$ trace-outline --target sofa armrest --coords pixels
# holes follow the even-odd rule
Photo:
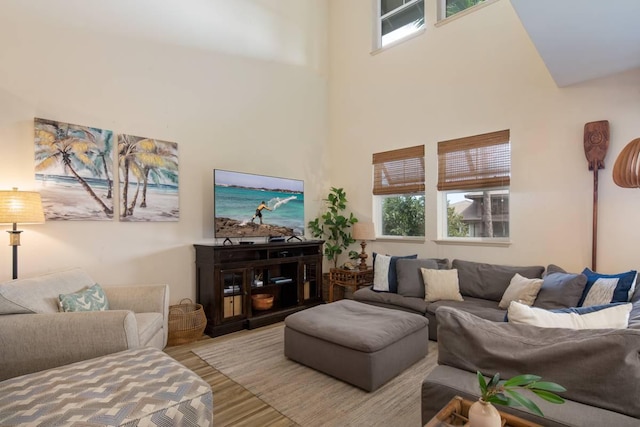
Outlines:
[[[493,322],[465,312],[447,307],[440,307],[436,312],[438,327],[438,363],[473,372],[479,371],[490,376],[499,372],[504,379],[525,373],[538,375],[549,381],[557,382],[568,390],[561,395],[575,401],[640,418],[640,402],[637,398],[640,394],[640,330],[626,329],[576,330],[560,328],[545,328],[505,322]]]
[[[0,380],[47,369],[140,346],[136,320],[132,312],[121,310],[110,310],[112,311],[5,315],[0,315]]]
[[[165,318],[168,312],[169,300],[169,287],[165,284],[159,285],[137,285],[115,286],[104,286],[103,288],[109,302],[110,310],[129,310],[135,313],[142,313],[155,312],[162,313]]]

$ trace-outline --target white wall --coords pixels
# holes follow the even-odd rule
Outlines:
[[[640,238],[637,218],[640,211],[640,191],[615,187],[611,175],[615,157],[629,141],[640,136],[640,69],[560,89],[555,84],[508,1],[502,0],[436,28],[430,15],[425,33],[390,49],[371,54],[372,0],[330,2],[330,133],[331,183],[345,188],[353,209],[360,218],[371,219],[371,153],[421,144],[426,148],[427,234],[425,243],[373,242],[367,249],[386,253],[455,258],[518,265],[555,263],[574,271],[591,265],[591,247],[593,174],[588,170],[583,148],[583,128],[586,122],[609,119],[612,136],[605,169],[600,171],[599,208],[598,270],[609,273],[640,266],[635,249]],[[501,130],[511,129],[512,169],[510,209],[511,245],[506,247],[439,245],[434,242],[437,237],[437,141]],[[428,10],[435,11],[435,0],[426,0]]]
[[[156,223],[136,223],[76,221],[49,221],[43,225],[23,226],[22,245],[19,250],[19,276],[24,277],[57,269],[78,266],[86,269],[99,283],[170,283],[173,302],[185,297],[195,298],[194,256],[193,243],[213,242],[213,203],[212,172],[219,168],[305,180],[307,219],[314,217],[328,185],[327,152],[327,4],[320,0],[180,0],[112,0],[108,2],[77,0],[4,0],[0,5],[0,150],[2,157],[0,188],[35,189],[33,119],[39,117],[179,143],[180,222]],[[0,250],[0,281],[11,278],[11,249],[7,246]]]

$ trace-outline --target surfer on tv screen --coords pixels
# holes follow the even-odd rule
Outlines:
[[[265,209],[269,211],[273,211],[267,206],[265,201],[262,201],[260,205],[256,208],[256,211],[251,220],[252,224],[256,217],[258,217],[260,221],[260,224],[263,224],[262,217],[262,210]]]

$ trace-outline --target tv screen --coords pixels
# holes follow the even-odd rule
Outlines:
[[[214,204],[215,238],[269,237],[299,236],[304,234],[304,182],[299,180],[214,169]]]

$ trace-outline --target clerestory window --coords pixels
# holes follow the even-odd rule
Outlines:
[[[424,0],[375,0],[377,6],[376,33],[377,33],[375,49],[387,46],[392,43],[408,37],[423,29],[425,25],[425,21]]]

